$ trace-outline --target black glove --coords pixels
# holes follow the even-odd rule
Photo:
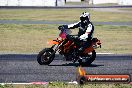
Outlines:
[[[57,28],[60,30],[64,29],[63,25],[62,25]]]
[[[68,29],[68,25],[62,25],[58,27],[59,30]]]

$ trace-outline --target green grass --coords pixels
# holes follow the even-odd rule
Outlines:
[[[70,21],[68,22],[74,21],[78,21],[79,19],[80,14],[85,11],[90,12],[91,16],[91,20],[94,21],[96,21],[101,22],[99,21],[105,22],[106,20],[106,22],[110,21],[115,22],[127,22],[132,21],[131,19],[132,19],[131,13],[126,13],[110,12],[105,12],[95,11],[91,9],[25,9],[27,10],[23,9],[0,9],[0,20],[37,20],[54,21]]]
[[[20,24],[19,25],[13,24],[0,24],[0,53],[37,53],[42,49],[46,47],[50,47],[52,45],[47,45],[46,41],[47,42],[49,40],[55,39],[58,37],[59,31],[57,28],[59,25],[54,25],[38,24],[34,25],[28,24],[24,25]],[[128,54],[130,53],[131,55],[132,47],[132,27],[130,26],[109,26],[95,25],[95,28],[94,37],[96,37],[100,39],[102,43],[102,48],[100,49],[95,50],[100,53],[110,53],[121,54],[123,53]],[[74,29],[76,30],[72,30],[73,34],[76,34],[78,31],[78,29]]]
[[[50,83],[47,85],[2,85],[4,86],[0,85],[0,88],[132,88],[132,86],[129,84],[113,84],[115,83],[111,84],[89,84],[80,86],[80,85],[69,84],[62,82],[52,82],[54,83]]]

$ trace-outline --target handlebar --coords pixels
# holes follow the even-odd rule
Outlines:
[[[59,26],[58,29],[61,31],[59,35],[61,38],[66,38],[66,36],[71,34],[71,30],[67,28],[69,27],[66,25],[61,25],[63,26]]]

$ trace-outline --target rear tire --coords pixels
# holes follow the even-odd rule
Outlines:
[[[79,62],[79,65],[84,66],[90,65],[95,59],[96,58],[96,54],[95,50],[93,50],[91,55],[88,57],[91,58],[85,61],[87,62],[82,62],[82,60],[77,61]]]
[[[51,54],[55,51],[51,48],[46,48],[41,51],[39,53],[37,57],[37,62],[41,65],[49,65],[53,60],[55,56],[55,54]],[[51,57],[51,55],[52,55],[52,56]],[[50,57],[50,58],[49,59],[49,57]]]

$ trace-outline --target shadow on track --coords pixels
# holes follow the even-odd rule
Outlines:
[[[67,63],[69,64],[65,63],[67,64],[62,64],[56,65],[58,64],[54,65],[47,65],[50,66],[72,66],[76,67],[80,66],[79,63]],[[85,65],[81,67],[96,67],[103,66],[105,65],[100,65],[93,64],[89,65]]]

